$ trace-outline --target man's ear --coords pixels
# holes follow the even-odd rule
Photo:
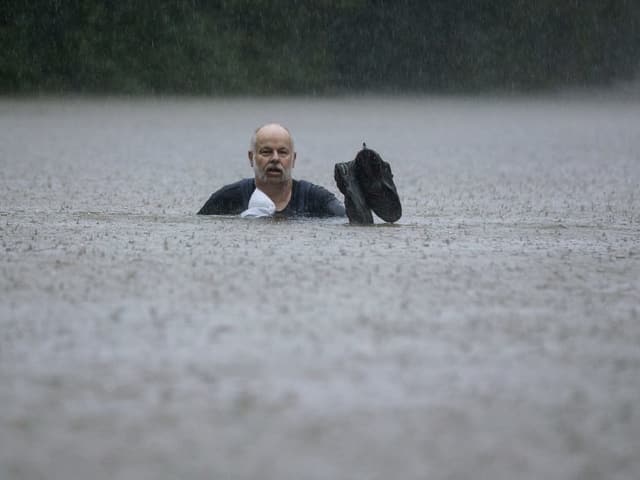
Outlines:
[[[253,161],[253,151],[249,150],[248,153],[248,157],[251,168],[252,167],[254,166]]]
[[[293,168],[295,167],[295,163],[297,156],[297,152],[294,152],[293,157],[293,159],[291,167]]]

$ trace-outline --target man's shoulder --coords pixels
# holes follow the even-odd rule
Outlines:
[[[201,214],[236,214],[246,209],[251,195],[255,189],[254,178],[246,178],[222,187],[212,194],[205,204],[198,213]]]
[[[216,192],[226,192],[236,190],[242,190],[253,189],[255,185],[253,178],[246,178],[239,180],[230,184],[225,185]]]
[[[305,193],[314,194],[318,194],[331,193],[324,187],[305,180],[298,180],[294,179],[294,188],[296,188],[300,191]]]
[[[294,180],[295,200],[295,209],[298,214],[316,216],[344,216],[344,207],[331,192],[324,187],[305,180]]]
[[[248,201],[255,188],[254,178],[245,178],[223,186],[213,193],[211,197],[220,198],[236,197]]]

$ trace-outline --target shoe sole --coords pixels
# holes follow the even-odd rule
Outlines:
[[[358,153],[355,160],[355,174],[364,194],[365,200],[368,205],[378,217],[387,222],[394,222],[400,219],[402,215],[402,207],[393,179],[393,175],[389,164],[381,159],[381,158],[375,151],[365,148]]]
[[[339,190],[344,196],[345,209],[350,222],[354,224],[373,224],[373,217],[369,208],[366,203],[364,195],[354,176],[349,171],[349,163],[336,163],[334,169],[334,177]]]

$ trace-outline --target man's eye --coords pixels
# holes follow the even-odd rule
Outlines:
[[[289,151],[285,149],[280,149],[282,150],[278,150],[278,153],[281,155],[288,155],[289,153]]]
[[[261,149],[259,152],[260,154],[265,155],[270,154],[271,152],[271,150],[267,149]]]

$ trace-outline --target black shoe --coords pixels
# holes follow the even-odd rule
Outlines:
[[[378,153],[370,149],[369,150],[363,142],[363,148],[357,155],[354,161],[355,165],[355,175],[357,179],[365,198],[366,202],[376,215],[386,222],[394,222],[401,218],[402,212],[402,208],[396,187],[393,181],[393,175],[389,164],[383,160]]]
[[[350,162],[336,163],[334,170],[334,176],[337,186],[344,196],[345,209],[350,222],[354,224],[373,224],[373,219],[371,211],[367,204],[363,193],[354,174],[355,166],[355,161]]]

